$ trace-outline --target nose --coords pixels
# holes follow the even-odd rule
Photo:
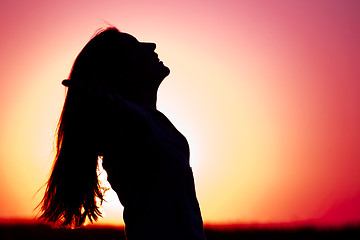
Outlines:
[[[147,42],[143,42],[142,45],[146,48],[152,51],[154,51],[156,48],[156,44],[154,43]]]

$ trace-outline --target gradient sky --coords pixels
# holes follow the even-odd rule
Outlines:
[[[191,151],[191,164],[193,168],[199,202],[205,223],[249,223],[288,222],[313,220],[320,224],[330,225],[360,222],[360,44],[360,2],[356,0],[318,0],[310,1],[264,0],[232,1],[228,0],[136,1],[51,1],[43,0],[25,1],[0,1],[0,162],[0,218],[33,218],[36,213],[33,209],[41,199],[44,190],[35,193],[46,181],[52,162],[53,135],[65,94],[61,80],[67,77],[76,56],[98,28],[111,24],[143,41],[156,41],[158,55],[172,71],[159,90],[158,109],[166,114],[188,139]],[[110,193],[111,201],[103,206],[106,216],[101,222],[122,223],[121,206]]]

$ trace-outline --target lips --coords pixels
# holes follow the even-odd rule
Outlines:
[[[159,58],[157,53],[154,53],[154,57],[155,61],[159,63],[163,63]]]

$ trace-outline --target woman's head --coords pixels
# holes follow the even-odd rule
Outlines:
[[[129,34],[120,32],[117,28],[111,27],[97,33],[86,45],[79,54],[75,61],[70,75],[70,79],[76,81],[87,81],[101,83],[118,91],[125,96],[127,89],[135,87],[147,87],[150,89],[157,88],[165,77],[170,73],[169,69],[160,62],[157,55],[154,51],[156,47],[155,43],[150,43],[140,42],[134,37]]]

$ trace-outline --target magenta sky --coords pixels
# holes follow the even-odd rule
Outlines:
[[[98,28],[112,24],[144,41],[157,42],[159,56],[171,69],[171,74],[160,89],[158,106],[187,137],[191,146],[191,161],[194,171],[198,196],[205,222],[210,223],[290,222],[314,220],[318,223],[331,225],[360,222],[360,93],[360,69],[359,65],[360,47],[360,2],[347,0],[288,1],[284,0],[270,1],[189,1],[50,1],[0,1],[0,102],[0,188],[2,192],[0,218],[30,218],[36,215],[32,210],[39,200],[42,192],[35,194],[45,181],[51,165],[52,137],[64,96],[64,90],[60,83],[68,74],[75,56]],[[107,216],[104,220],[121,223],[121,207],[106,205]]]

